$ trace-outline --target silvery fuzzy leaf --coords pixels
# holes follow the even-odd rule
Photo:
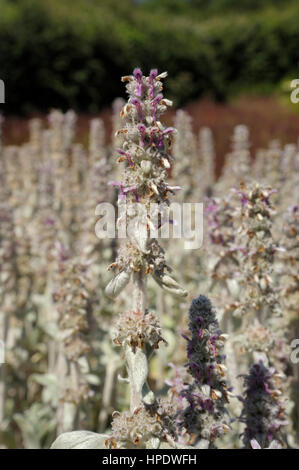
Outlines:
[[[44,373],[46,374],[32,374],[30,377],[30,379],[43,386],[44,387],[58,387],[59,383],[58,382],[57,376],[54,374],[48,373]]]
[[[56,338],[58,333],[59,329],[56,322],[51,321],[47,321],[49,322],[41,322],[40,325],[43,331],[49,336],[54,339]]]
[[[128,370],[130,370],[132,374],[130,378],[134,383],[134,387],[137,392],[141,394],[142,391],[147,379],[148,373],[148,360],[146,355],[142,349],[136,348],[135,353],[132,349],[131,346],[127,345],[125,351],[125,355],[128,366]]]
[[[143,218],[139,215],[132,221],[130,223],[128,227],[128,234],[137,247],[142,253],[147,254],[150,252],[147,247],[148,237],[148,232]]]
[[[53,415],[51,407],[41,403],[35,403],[25,410],[22,414],[18,413],[14,415],[14,419],[17,423],[21,430],[25,449],[37,449],[42,448],[44,444],[48,445],[50,444],[51,434],[54,430],[56,426],[56,419]]]
[[[166,291],[172,294],[180,297],[184,297],[187,296],[188,292],[181,287],[172,277],[165,273],[159,273],[155,272],[152,276],[153,276],[154,280]]]
[[[227,279],[227,285],[230,292],[230,293],[234,299],[238,299],[239,298],[240,290],[241,289],[240,286],[239,282],[235,279]]]
[[[87,374],[85,377],[87,381],[89,384],[99,386],[101,382],[100,378],[94,374]]]
[[[55,440],[50,449],[105,449],[105,441],[109,436],[88,431],[73,431],[71,432],[63,433]]]
[[[106,295],[111,298],[116,298],[129,282],[130,278],[130,273],[126,272],[127,271],[122,271],[119,273],[110,281],[105,290]]]
[[[74,329],[72,328],[67,328],[69,329],[61,330],[57,333],[56,339],[62,342],[64,341],[68,338],[74,333]]]

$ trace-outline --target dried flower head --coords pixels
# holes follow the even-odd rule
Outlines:
[[[128,343],[135,351],[136,347],[143,348],[146,343],[157,349],[159,346],[159,342],[163,340],[161,334],[161,330],[157,316],[152,312],[144,312],[140,311],[129,311],[125,312],[118,317],[115,330],[113,337],[113,340],[116,345],[123,346]]]
[[[126,411],[121,413],[115,412],[113,416],[112,427],[112,435],[106,442],[106,446],[111,448],[128,449],[145,448],[148,442],[155,438],[159,440],[163,437],[163,429],[155,414],[148,410],[144,407],[140,407],[132,413]]]

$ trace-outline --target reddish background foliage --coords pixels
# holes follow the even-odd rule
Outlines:
[[[271,139],[280,139],[282,143],[297,143],[299,132],[299,115],[290,109],[285,107],[274,97],[249,97],[245,96],[227,104],[216,103],[207,99],[191,103],[184,109],[192,115],[194,132],[198,133],[200,126],[207,126],[212,129],[214,136],[217,164],[217,173],[219,174],[226,154],[229,150],[234,126],[241,124],[247,125],[250,130],[253,157],[257,148],[266,147]],[[28,118],[24,118],[11,116],[6,119],[4,125],[4,145],[20,144],[28,139]],[[76,138],[76,142],[87,144],[89,120],[96,115],[80,114],[78,118]],[[112,130],[110,109],[105,109],[98,115],[104,120],[107,138],[107,143],[110,139]],[[174,110],[170,110],[165,116],[165,122],[168,126],[173,123]],[[45,116],[38,116],[43,119],[45,126],[48,124]]]

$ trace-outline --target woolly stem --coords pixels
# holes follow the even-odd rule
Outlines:
[[[133,274],[133,300],[132,305],[133,311],[140,311],[144,312],[146,307],[146,279],[144,274],[141,270],[140,272],[136,273]]]
[[[130,345],[126,345],[125,348],[126,366],[130,385],[130,411],[133,413],[142,403],[144,401],[150,404],[154,402],[154,397],[147,383],[148,369],[148,358],[149,354],[144,349],[137,348],[133,350]],[[132,303],[133,311],[140,311],[145,312],[146,304],[146,280],[144,272],[142,271],[133,274],[133,299]]]

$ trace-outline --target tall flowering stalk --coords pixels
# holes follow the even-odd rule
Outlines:
[[[6,168],[4,159],[1,153],[1,130],[0,133],[0,156],[1,160],[0,181],[0,336],[1,346],[5,348],[7,353],[7,343],[9,328],[11,321],[11,316],[16,313],[17,295],[17,277],[16,254],[16,242],[14,216],[10,201],[11,191],[8,189]],[[0,426],[4,425],[6,398],[7,389],[6,368],[5,364],[0,364]],[[0,129],[1,127],[1,115],[0,117]]]
[[[284,406],[280,399],[281,393],[279,388],[280,378],[273,367],[268,367],[261,361],[252,366],[248,375],[244,376],[245,393],[242,399],[243,405],[243,409],[240,419],[245,425],[245,429],[243,435],[243,441],[246,448],[252,448],[254,440],[263,448],[268,448],[273,441],[283,445],[282,436],[282,427],[287,424],[285,417]]]
[[[200,186],[204,188],[203,193],[206,196],[211,196],[213,192],[213,187],[215,183],[215,154],[213,136],[211,129],[207,127],[202,127],[199,132],[199,152],[201,163],[199,170],[199,174],[196,175],[199,180],[200,180],[201,184]]]
[[[175,180],[179,179],[183,187],[179,194],[179,199],[186,202],[187,199],[190,199],[193,189],[197,187],[198,181],[193,181],[192,175],[195,173],[195,168],[192,167],[196,161],[197,152],[196,143],[196,139],[193,133],[192,126],[192,119],[184,110],[178,110],[174,120],[174,124],[177,131],[174,142],[173,153],[176,163],[173,174]]]
[[[241,228],[239,236],[245,243],[244,256],[241,260],[244,274],[244,289],[242,293],[242,302],[238,313],[242,312],[242,334],[237,338],[242,344],[243,349],[250,353],[251,363],[261,359],[266,364],[274,367],[281,374],[287,373],[288,367],[287,361],[289,352],[286,340],[287,327],[277,290],[274,263],[278,248],[272,237],[272,216],[274,211],[270,198],[277,191],[254,184],[249,187],[242,186],[238,193],[241,198]],[[288,381],[284,375],[284,382],[280,389],[286,394]]]
[[[245,251],[236,236],[234,216],[234,198],[230,194],[228,197],[208,199],[206,205],[205,209],[207,221],[207,230],[208,234],[206,264],[208,270],[210,281],[207,289],[210,295],[215,297],[214,303],[221,318],[220,323],[224,332],[229,334],[229,338],[225,345],[225,351],[227,356],[228,374],[228,380],[230,384],[234,386],[234,390],[238,392],[239,387],[239,383],[236,378],[238,374],[235,347],[233,343],[234,333],[238,327],[234,314],[240,303],[241,281],[241,274],[242,266],[240,262],[240,255]]]
[[[274,287],[273,270],[273,262],[277,247],[274,241],[271,233],[273,208],[270,201],[271,195],[275,192],[269,188],[264,188],[256,184],[247,188],[241,185],[240,191],[238,193],[241,199],[241,220],[242,224],[240,232],[240,239],[245,241],[244,257],[242,261],[244,264],[244,269],[245,293],[243,307],[262,323],[264,321],[269,324],[273,324],[274,318],[282,315],[282,313],[278,297]]]
[[[250,162],[251,158],[249,148],[250,148],[249,135],[249,131],[247,127],[243,125],[239,125],[235,127],[232,139],[232,151],[227,155],[221,176],[218,181],[216,187],[216,193],[221,195],[224,192],[233,187],[237,187],[242,182],[246,183],[250,180],[251,174],[251,167]]]
[[[112,429],[122,429],[118,422],[136,421],[142,413],[146,413],[150,422],[154,412],[155,398],[147,383],[148,361],[154,349],[158,347],[161,337],[158,321],[154,314],[149,313],[146,307],[146,285],[149,274],[165,290],[179,296],[183,296],[187,294],[170,275],[171,268],[167,265],[163,250],[155,239],[150,239],[149,232],[152,222],[150,204],[155,203],[164,207],[168,205],[168,195],[175,190],[165,182],[173,160],[170,153],[174,128],[170,127],[166,128],[159,120],[160,115],[173,103],[162,96],[162,80],[167,73],[158,74],[157,70],[152,70],[147,78],[139,69],[135,69],[132,76],[123,77],[122,81],[127,82],[128,101],[121,111],[121,115],[124,120],[124,127],[117,132],[123,144],[117,151],[119,155],[118,162],[125,162],[124,176],[121,182],[110,182],[120,188],[118,204],[121,210],[125,201],[127,206],[118,219],[118,228],[126,228],[128,236],[121,245],[116,261],[110,266],[116,273],[106,288],[107,295],[114,298],[132,281],[132,303],[130,311],[123,313],[118,322],[115,343],[123,345],[130,387],[130,418],[122,414],[116,417]],[[164,435],[160,424],[157,430],[155,425],[150,434],[132,442],[140,446],[148,445],[157,446]],[[111,439],[112,446],[122,446],[123,438],[115,431]],[[133,203],[140,203],[139,208],[133,207]],[[141,208],[142,214],[135,212]],[[128,426],[124,425],[123,429],[129,430]],[[151,407],[143,411],[144,406]]]
[[[285,251],[281,253],[281,274],[280,278],[281,292],[281,300],[284,310],[284,315],[289,331],[289,338],[293,339],[299,337],[299,309],[298,305],[299,291],[299,276],[298,272],[299,264],[299,210],[297,205],[288,208],[284,218],[284,222],[282,230],[283,234],[283,246]],[[299,364],[294,363],[292,366],[293,370],[292,390],[291,394],[294,402],[294,407],[292,411],[294,432],[298,442],[299,418],[299,399],[298,395],[299,383]]]
[[[181,391],[181,396],[187,400],[188,405],[183,411],[180,417],[180,424],[192,443],[200,447],[209,447],[217,437],[221,436],[225,432],[229,431],[227,409],[229,392],[227,388],[223,349],[226,337],[220,330],[215,311],[207,297],[201,295],[193,300],[189,312],[189,330],[192,337],[186,336],[188,361],[187,368],[193,379],[189,386]]]
[[[59,335],[59,349],[56,368],[57,367],[60,390],[59,402],[57,410],[58,432],[71,430],[79,424],[79,405],[90,397],[90,391],[89,386],[85,378],[80,369],[80,360],[85,359],[90,350],[88,342],[88,294],[86,287],[85,267],[75,258],[71,259],[68,252],[63,245],[59,245],[57,249],[58,253],[56,279],[57,289],[53,292],[54,301],[56,305],[58,314]]]

